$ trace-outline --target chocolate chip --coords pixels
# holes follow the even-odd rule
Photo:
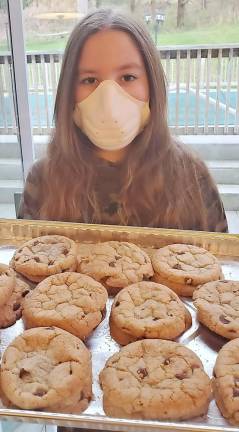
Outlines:
[[[22,294],[22,297],[25,297],[29,292],[29,290],[25,290]]]
[[[22,378],[26,378],[26,377],[31,375],[30,372],[27,371],[23,368],[21,368],[19,374],[19,376],[22,380]]]
[[[33,258],[29,257],[25,257],[23,260],[23,263],[25,263],[31,260]]]
[[[117,301],[116,300],[115,307],[117,307],[121,304],[119,303],[121,302]]]
[[[184,255],[186,253],[184,252],[177,252],[177,255]]]
[[[191,285],[192,283],[192,278],[185,278],[184,281],[186,285]]]
[[[70,365],[70,372],[69,372],[71,376],[73,372],[72,373],[72,369]]]
[[[17,311],[21,306],[20,303],[15,303],[13,306],[13,311]]]
[[[182,268],[180,264],[178,263],[176,264],[171,268],[175,269],[182,270]]]
[[[144,275],[143,277],[143,281],[149,281],[151,277],[147,275]]]
[[[63,254],[66,255],[68,254],[68,249],[66,248],[63,249]]]
[[[55,264],[54,263],[54,260],[52,259],[50,260],[49,260],[48,264],[51,265]]]
[[[103,320],[105,318],[106,314],[107,310],[106,312],[106,307],[103,307],[105,308],[101,311],[102,319]]]
[[[113,261],[109,263],[110,268],[111,267],[115,267],[116,265],[117,264]]]
[[[115,256],[115,260],[118,260],[122,258],[121,256],[117,255]]]
[[[47,392],[47,391],[43,389],[39,389],[37,390],[33,393],[35,396],[41,397],[44,396]]]
[[[37,257],[34,257],[35,262],[40,263],[40,258],[36,256]]]
[[[160,319],[161,318],[155,317],[154,316],[153,321],[156,321]]]
[[[141,368],[137,370],[137,372],[140,378],[143,379],[147,376],[148,376],[148,372],[146,368]]]
[[[185,371],[183,372],[175,375],[175,376],[177,379],[182,380],[188,376],[187,371]]]
[[[220,315],[219,318],[219,320],[224,324],[226,324],[230,323],[230,319],[229,321],[224,315]]]
[[[165,359],[164,363],[162,364],[166,365],[169,365],[170,363],[170,359]]]
[[[107,284],[108,278],[108,276],[104,276],[106,277],[103,277],[100,281],[102,284],[108,286]]]
[[[233,388],[233,397],[239,397],[239,388]]]

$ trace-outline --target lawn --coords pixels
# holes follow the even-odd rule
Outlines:
[[[191,30],[171,31],[165,31],[162,29],[158,36],[158,45],[168,46],[169,45],[180,45],[215,44],[239,43],[239,24],[224,24],[215,26],[200,28]],[[36,40],[26,40],[26,47],[27,51],[62,51],[66,45],[67,37],[63,37],[59,39],[52,38],[49,40],[43,38]],[[0,44],[0,51],[6,51],[6,46]],[[152,35],[153,39],[154,35]]]
[[[239,24],[223,24],[225,25],[201,28],[185,31],[179,31],[161,32],[158,37],[158,45],[186,45],[209,44],[239,43]]]

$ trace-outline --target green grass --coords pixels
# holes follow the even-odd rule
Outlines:
[[[27,40],[26,43],[26,47],[27,51],[45,51],[43,50],[50,51],[55,51],[53,50],[59,51],[63,51],[66,45],[68,38],[69,37],[64,37],[64,38],[48,40]]]
[[[158,45],[185,45],[208,44],[239,43],[239,24],[225,24],[214,26],[197,28],[192,30],[170,31],[165,31],[162,29],[158,36]],[[26,47],[27,51],[63,51],[67,40],[67,36],[59,39],[44,40],[44,38],[36,40],[26,40]],[[7,47],[0,43],[0,51],[6,51]],[[153,40],[154,38],[154,34],[152,34]]]
[[[208,44],[239,43],[239,24],[223,24],[225,25],[210,27],[202,28],[184,31],[183,30],[179,31],[161,32],[158,37],[158,45],[185,45]]]
[[[65,37],[60,39],[43,40],[45,39],[31,40],[26,40],[26,50],[29,51],[47,51],[45,52],[52,51],[63,51],[66,45],[67,39],[69,38]],[[3,44],[0,44],[0,51],[8,51],[7,46]]]

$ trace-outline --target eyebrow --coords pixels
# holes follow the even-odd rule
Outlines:
[[[117,67],[117,71],[122,71],[130,69],[135,69],[142,70],[143,68],[143,66],[142,66],[137,63],[128,63],[123,65],[118,68]],[[78,73],[81,74],[96,74],[97,72],[97,70],[80,68]]]

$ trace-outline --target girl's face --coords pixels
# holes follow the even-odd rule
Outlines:
[[[75,94],[75,102],[81,102],[93,92],[102,81],[107,80],[114,80],[127,92],[132,96],[137,99],[145,102],[149,100],[149,85],[145,66],[141,54],[132,38],[125,32],[118,30],[108,30],[102,30],[93,35],[88,38],[83,47],[79,60],[78,69],[77,84]]]

